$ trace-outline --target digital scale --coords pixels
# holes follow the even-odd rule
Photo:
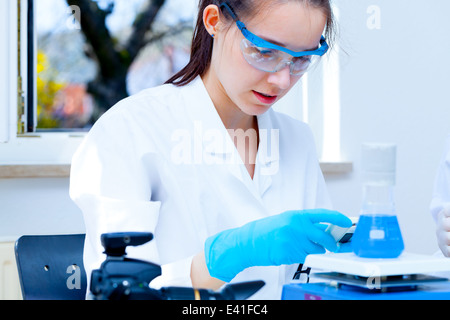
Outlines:
[[[352,253],[329,253],[317,255],[308,255],[303,266],[311,268],[310,279],[309,283],[299,283],[293,282],[283,287],[282,300],[450,300],[450,282],[448,278],[435,275],[446,272],[450,275],[450,259],[424,255],[412,254],[404,252],[398,258],[390,259],[381,259],[361,258]]]

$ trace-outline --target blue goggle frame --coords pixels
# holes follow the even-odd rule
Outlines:
[[[255,45],[255,46],[260,47],[277,50],[287,53],[292,56],[295,57],[309,56],[313,55],[322,56],[329,50],[329,46],[326,41],[325,37],[322,34],[320,42],[320,47],[316,50],[296,52],[283,47],[272,43],[261,38],[257,36],[248,30],[243,22],[240,21],[234,11],[231,7],[226,1],[219,5],[221,10],[226,9],[227,11],[235,21],[237,26],[245,38]]]

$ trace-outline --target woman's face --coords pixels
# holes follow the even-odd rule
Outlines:
[[[258,70],[246,62],[241,51],[240,44],[244,37],[234,22],[229,29],[219,31],[214,42],[214,46],[211,63],[212,70],[221,86],[221,90],[235,106],[247,115],[259,115],[265,113],[273,104],[284,96],[302,76],[291,76],[288,65],[276,73],[270,73]],[[266,40],[294,51],[305,51],[317,48],[326,23],[326,17],[321,10],[310,6],[306,6],[300,1],[290,1],[285,3],[269,6],[267,10],[263,10],[256,16],[249,19],[240,18],[249,31]]]

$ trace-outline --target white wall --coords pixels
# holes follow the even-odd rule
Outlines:
[[[327,182],[336,208],[350,215],[358,214],[361,199],[360,170],[360,150],[362,142],[393,142],[397,144],[397,174],[396,197],[397,211],[407,251],[421,253],[432,253],[438,250],[435,238],[434,223],[429,213],[429,209],[434,179],[446,136],[450,131],[450,104],[448,100],[450,89],[450,44],[449,40],[450,24],[448,17],[450,1],[444,0],[423,1],[419,0],[341,0],[335,1],[340,10],[341,21],[339,38],[342,48],[347,54],[341,53],[341,135],[342,159],[354,162],[354,172],[347,176],[328,177]],[[380,20],[379,29],[371,29],[375,16],[378,10]]]
[[[69,178],[40,178],[38,179],[0,179],[0,242],[9,242],[14,241],[20,236],[26,234],[49,234],[84,233],[84,224],[81,213],[77,206],[73,203],[68,194],[69,184]]]

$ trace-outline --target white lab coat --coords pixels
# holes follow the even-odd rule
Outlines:
[[[433,218],[437,223],[437,218],[439,213],[446,205],[450,204],[450,134],[447,138],[443,154],[436,174],[432,199],[430,206],[430,211]],[[445,277],[450,279],[450,271],[445,272],[439,272],[432,275],[441,277]],[[440,257],[444,257],[444,256],[441,250],[439,250],[433,255]]]
[[[170,285],[191,286],[190,269],[192,257],[203,250],[206,238],[223,230],[240,226],[250,221],[294,209],[331,208],[323,177],[318,162],[312,134],[307,124],[270,110],[257,118],[261,137],[253,181],[248,173],[199,76],[194,82],[182,87],[167,85],[145,90],[120,102],[108,111],[94,126],[74,156],[71,173],[70,195],[83,212],[86,229],[85,255],[84,262],[88,277],[92,270],[99,267],[104,258],[99,235],[108,232],[131,231],[148,231],[154,233],[154,240],[145,245],[128,250],[128,256],[151,261],[161,265],[163,274],[150,285],[157,287]],[[290,281],[298,265],[275,267],[251,267],[237,275],[231,282],[263,280],[267,283],[252,299],[280,299],[283,284]]]
[[[437,172],[435,180],[434,189],[431,202],[430,209],[432,216],[436,222],[438,213],[443,209],[445,205],[450,203],[450,134],[447,138],[445,148]]]

